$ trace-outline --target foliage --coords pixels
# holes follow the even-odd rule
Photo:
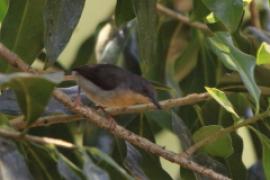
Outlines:
[[[54,114],[47,111],[55,101],[50,99],[54,88],[74,86],[74,83],[63,82],[63,73],[50,74],[51,69],[68,73],[75,67],[88,63],[113,63],[143,76],[157,86],[159,100],[186,96],[193,93],[208,92],[210,96],[207,100],[193,105],[138,114],[120,115],[115,118],[119,124],[141,136],[155,142],[158,134],[166,129],[177,136],[183,150],[218,132],[223,132],[226,127],[232,127],[263,112],[269,111],[270,79],[269,25],[270,9],[267,3],[252,9],[250,1],[236,0],[195,0],[192,5],[190,0],[173,1],[165,0],[159,2],[155,0],[117,0],[114,13],[110,15],[99,24],[96,29],[80,46],[72,63],[65,62],[64,69],[59,62],[59,56],[68,43],[81,17],[86,0],[5,0],[0,2],[0,42],[18,55],[28,64],[46,74],[41,76],[16,72],[15,68],[0,59],[0,87],[3,92],[0,98],[10,97],[4,92],[11,88],[15,93],[20,110],[11,111],[15,100],[11,98],[10,104],[0,104],[0,129],[12,130],[12,120],[22,114],[28,126],[40,117]],[[158,156],[151,154],[109,134],[105,131],[83,121],[78,123],[71,123],[26,129],[22,132],[38,136],[46,136],[63,139],[79,146],[81,148],[70,150],[23,141],[13,141],[0,138],[0,173],[0,179],[151,179],[174,179],[161,164]],[[242,141],[249,141],[255,144],[255,155],[262,164],[265,171],[265,177],[269,179],[270,130],[269,117],[260,122],[251,124],[248,129],[251,138],[244,138],[236,133],[236,129],[230,134],[226,134],[214,142],[205,145],[190,158],[229,177],[246,177],[251,171],[245,167],[241,158],[244,149]],[[190,19],[183,23],[155,6],[158,2],[177,13]],[[196,173],[181,170],[181,179],[201,178]],[[254,26],[254,18],[261,23],[260,27]],[[197,23],[209,29],[207,31],[199,26],[193,26]],[[254,12],[260,16],[253,17]],[[94,18],[88,14],[86,18]],[[248,15],[247,11],[254,11]],[[61,111],[53,113],[67,113]],[[11,167],[3,170],[2,167]],[[15,162],[17,167],[13,167]]]

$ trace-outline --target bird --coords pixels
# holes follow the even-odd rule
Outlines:
[[[84,65],[77,67],[72,70],[72,73],[74,76],[80,89],[82,89],[88,98],[95,103],[96,106],[104,108],[113,107],[126,107],[132,105],[139,104],[150,103],[154,104],[157,109],[161,109],[160,105],[156,98],[156,93],[151,83],[142,77],[129,71],[112,64],[93,64],[91,65]]]

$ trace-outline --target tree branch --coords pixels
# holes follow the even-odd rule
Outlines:
[[[238,129],[242,127],[248,126],[248,125],[256,123],[258,121],[270,116],[270,110],[268,110],[251,118],[242,120],[241,122],[237,124],[233,124],[233,125],[218,131],[214,133],[210,136],[208,136],[200,141],[196,143],[190,147],[180,154],[181,157],[188,158],[194,153],[199,150],[203,146],[214,142],[225,135],[237,130]]]
[[[163,109],[168,109],[179,106],[189,105],[197,103],[205,100],[209,97],[208,93],[202,93],[200,94],[194,93],[181,98],[171,99],[166,100],[162,101],[159,102]],[[27,127],[28,128],[42,126],[47,126],[60,123],[66,123],[76,121],[83,119],[84,119],[84,117],[80,115],[51,115],[53,116],[42,117]],[[138,113],[148,111],[156,110],[156,107],[152,104],[143,104],[139,105],[135,105],[122,108],[106,108],[105,111],[109,113],[111,115],[126,114],[133,113]],[[17,129],[25,129],[27,124],[23,119],[23,117],[19,117],[10,121],[10,124]]]
[[[84,119],[84,117],[80,115],[65,115],[61,114],[63,115],[54,115],[38,118],[35,122],[28,125],[26,121],[24,121],[24,117],[22,116],[18,116],[20,117],[15,118],[10,121],[9,122],[10,125],[15,128],[21,130],[21,129],[30,128],[42,126],[47,126],[55,124],[63,123],[67,123],[77,121],[83,119]]]
[[[36,143],[41,144],[47,144],[54,145],[60,147],[71,149],[75,149],[76,147],[75,145],[69,142],[63,140],[47,137],[41,137],[30,135],[24,135],[19,132],[16,131],[6,130],[2,128],[0,128],[0,135],[4,137],[13,139],[18,140],[25,140]]]
[[[174,11],[158,3],[157,3],[156,7],[159,12],[165,15],[176,19],[182,22],[183,23],[195,28],[196,28],[205,32],[209,34],[210,35],[214,34],[213,33],[208,27],[207,25],[199,22],[193,22],[186,16],[181,15],[181,14]]]
[[[83,106],[78,106],[74,103],[72,101],[69,97],[60,90],[56,89],[53,93],[54,97],[61,102],[72,111],[77,114],[84,116],[89,122],[93,123],[99,127],[107,130],[114,135],[125,140],[134,145],[154,154],[162,157],[170,161],[178,164],[193,171],[209,177],[213,179],[221,179],[228,180],[229,178],[218,173],[212,170],[202,166],[194,162],[182,157],[175,153],[164,149],[164,148],[158,145],[153,143],[147,139],[139,136],[121,126],[117,124],[112,127],[110,123],[108,123],[108,119],[101,116],[95,111],[93,109]],[[29,66],[27,65],[19,58],[13,53],[7,49],[4,45],[0,43],[0,56],[3,57],[6,62],[12,65],[15,64],[17,68],[23,71],[28,72],[30,71]]]

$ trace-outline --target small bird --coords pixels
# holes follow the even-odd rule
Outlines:
[[[131,105],[147,103],[152,102],[158,109],[162,109],[156,98],[156,93],[153,87],[150,82],[141,77],[126,70],[111,64],[96,64],[94,65],[84,65],[73,69],[73,74],[75,77],[79,87],[84,91],[88,98],[94,102],[97,106],[106,107],[125,107]]]

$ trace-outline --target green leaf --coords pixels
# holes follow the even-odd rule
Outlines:
[[[92,155],[97,157],[101,159],[107,163],[111,166],[117,171],[124,177],[129,180],[133,180],[133,178],[127,173],[125,169],[124,169],[120,166],[109,156],[98,149],[96,148],[88,148],[89,151]]]
[[[197,19],[201,20],[207,16],[210,12],[208,8],[206,7],[202,1],[203,0],[195,0],[197,1],[193,1],[194,5],[194,9],[193,12],[192,12],[195,17],[195,19]]]
[[[117,25],[120,26],[127,22],[135,17],[135,15],[133,9],[131,0],[117,0],[117,2],[115,10],[115,20]]]
[[[156,66],[158,66],[158,61],[156,61],[157,33],[157,22],[158,22],[156,10],[156,0],[132,0],[133,5],[135,14],[137,18],[137,23],[138,21],[137,28],[138,38],[140,57],[143,64],[142,63],[142,68],[143,72],[149,79],[156,80],[157,73],[155,73],[156,71]]]
[[[50,62],[56,62],[57,58],[64,48],[69,40],[76,26],[79,21],[84,4],[85,0],[47,0],[46,6],[44,14],[45,26],[45,47],[49,61]]]
[[[8,7],[8,0],[1,0],[0,3],[0,21],[1,23],[3,19],[6,14]]]
[[[266,136],[260,132],[256,129],[250,126],[248,127],[252,130],[253,130],[260,140],[263,147],[263,156],[262,154],[263,167],[266,179],[269,180],[270,178],[270,170],[269,172],[270,166],[270,139]]]
[[[2,137],[0,137],[0,155],[1,153],[0,160],[0,164],[1,168],[0,179],[3,180],[12,180],[19,179],[24,180],[33,179],[31,172],[30,172],[25,159],[17,148],[16,144],[14,143],[10,140],[6,138]]]
[[[9,120],[4,114],[0,113],[0,127],[4,127],[8,125]]]
[[[264,64],[270,64],[270,45],[264,42],[263,42],[259,48],[257,52],[256,63],[257,64],[259,65]]]
[[[229,112],[233,114],[234,115],[239,118],[238,114],[235,111],[232,104],[231,103],[224,92],[215,88],[213,88],[205,87],[205,88],[210,95],[212,97],[223,107]]]
[[[195,67],[197,63],[198,59],[199,48],[199,43],[197,35],[194,32],[194,37],[191,41],[183,51],[183,53],[181,53],[180,57],[177,58],[175,62],[175,77],[178,82],[185,78]]]
[[[0,86],[9,86],[15,91],[19,106],[24,114],[26,121],[31,122],[37,119],[41,114],[44,110],[49,100],[51,94],[53,90],[56,83],[60,82],[60,79],[63,79],[63,73],[56,73],[49,75],[41,76],[33,75],[25,73],[15,73],[8,75],[0,75]]]
[[[205,152],[206,152],[211,155],[225,158],[231,155],[234,151],[232,144],[232,140],[230,135],[228,134],[220,138],[216,141],[206,145],[201,149]],[[210,126],[205,126],[196,131],[193,135],[193,139],[195,143],[200,141],[201,140],[211,136],[214,133],[223,129],[223,127],[218,125],[208,125]]]
[[[74,59],[73,63],[70,67],[70,69],[72,69],[79,66],[87,64],[91,59],[92,55],[93,56],[96,40],[96,34],[92,35],[88,38],[81,44],[79,49]]]
[[[252,56],[244,53],[234,46],[233,41],[231,37],[228,33],[218,33],[213,37],[209,38],[209,41],[211,45],[211,47],[214,52],[227,68],[236,71],[240,74],[242,80],[245,85],[245,86],[253,98],[256,104],[257,112],[259,109],[259,100],[261,92],[257,85],[255,81],[254,74],[254,69],[256,64],[255,57]]]
[[[242,0],[228,0],[224,1],[216,0],[202,0],[202,2],[206,5],[208,9],[212,11],[217,18],[224,24],[229,31],[234,32],[237,28],[241,20],[243,13],[243,9],[244,5]]]
[[[57,167],[59,174],[67,180],[76,180],[85,179],[85,176],[83,174],[81,169],[79,168],[72,162],[62,154],[56,150],[54,151],[56,152],[58,157],[57,162]]]
[[[109,178],[109,174],[104,170],[95,164],[92,160],[85,151],[84,153],[83,151],[83,161],[84,159],[83,171],[85,175],[88,178],[86,179],[97,180],[101,179],[108,180],[111,178]]]
[[[161,110],[160,111],[146,112],[145,115],[147,119],[152,121],[156,123],[161,127],[167,129],[171,129],[171,123],[172,119],[171,114],[169,111]]]
[[[21,1],[14,0],[10,0],[9,7],[7,14],[2,24],[0,35],[0,40],[5,46],[18,55],[28,64],[31,64],[39,54],[43,47],[43,12],[44,4],[45,0],[19,0]],[[3,72],[8,70],[9,65],[0,59],[0,71]]]
[[[243,141],[241,137],[236,133],[232,133],[231,136],[234,149],[234,153],[229,157],[225,160],[226,164],[227,167],[231,167],[227,170],[229,171],[231,175],[231,179],[246,179],[247,174],[247,170],[242,160],[243,152]]]

